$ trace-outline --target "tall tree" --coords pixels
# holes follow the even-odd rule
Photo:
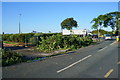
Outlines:
[[[111,27],[113,32],[115,32],[116,35],[118,35],[118,31],[120,30],[118,26],[119,24],[117,23],[119,23],[118,19],[120,18],[120,12],[116,11],[117,12],[111,12],[104,15],[109,16],[106,18],[108,19],[103,22],[105,22],[104,25]]]
[[[93,23],[92,27],[93,29],[97,29],[98,31],[98,35],[100,35],[99,29],[103,28],[101,27],[107,27],[105,26],[104,25],[104,21],[107,19],[105,15],[99,15],[98,17],[93,19],[91,22],[92,23]]]
[[[120,18],[120,12],[116,12],[118,11],[114,12],[111,12],[106,14],[107,16],[111,16],[111,18],[107,20],[105,24],[108,26],[110,26],[114,31],[116,29],[117,31],[119,27],[118,26],[118,18]]]
[[[65,29],[70,30],[74,27],[78,27],[77,22],[78,21],[76,21],[72,18],[68,18],[66,19],[61,22],[61,28],[63,29],[67,28]]]
[[[98,35],[99,33],[99,29],[101,29],[103,27],[111,27],[114,32],[115,29],[118,33],[119,28],[118,25],[118,18],[120,18],[120,12],[116,12],[118,11],[115,12],[111,12],[103,15],[99,15],[98,17],[93,19],[93,20],[90,22],[95,24],[92,25],[92,29],[93,28],[98,30]]]

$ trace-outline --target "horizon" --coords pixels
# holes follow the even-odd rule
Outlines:
[[[21,32],[24,33],[29,33],[33,31],[33,30],[39,32],[45,33],[49,33],[50,30],[52,34],[53,33],[57,33],[61,32],[61,28],[60,23],[67,18],[73,17],[77,22],[79,27],[77,28],[72,28],[75,29],[84,29],[95,30],[90,28],[92,24],[90,23],[92,19],[102,14],[105,14],[111,12],[118,11],[118,2],[71,2],[73,3],[69,2],[33,2],[3,2],[2,5],[2,13],[3,15],[2,19],[3,27],[3,31],[1,32],[8,33],[18,33],[19,21],[19,14],[23,14],[21,16],[21,21],[20,19],[21,25]],[[110,31],[113,29],[109,28],[101,28],[108,31]]]

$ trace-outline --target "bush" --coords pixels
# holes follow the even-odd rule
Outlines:
[[[49,36],[51,37],[46,37],[46,38],[45,40],[42,36],[41,38],[40,45],[37,46],[37,50],[41,51],[46,52],[54,50],[63,49],[63,48],[66,49],[70,48],[71,49],[78,49],[78,48],[86,46],[92,43],[92,39],[88,37],[80,37],[77,35],[63,36],[60,34],[56,34],[58,35]]]
[[[38,40],[37,37],[31,37],[29,41],[32,45],[37,45],[38,44]]]
[[[42,51],[46,51],[44,52],[49,51],[62,48],[61,44],[62,38],[62,36],[60,35],[52,35],[54,36],[46,37],[46,39],[43,37],[41,37],[40,46],[39,44],[37,49],[41,50]]]
[[[2,54],[2,66],[5,66],[14,64],[26,61],[23,57],[23,56],[18,53],[14,52],[10,50],[3,50],[5,49],[1,50]]]

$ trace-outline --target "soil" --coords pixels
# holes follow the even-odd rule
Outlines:
[[[58,50],[47,53],[43,52],[41,52],[34,50],[34,47],[29,47],[31,48],[26,48],[22,49],[14,50],[15,51],[22,54],[23,55],[29,57],[40,57],[49,56],[61,53],[67,51],[69,49],[62,50]]]
[[[17,46],[24,46],[25,44],[26,43],[21,43],[13,44],[3,43],[3,46],[6,47]]]
[[[34,46],[24,46],[24,44],[15,45],[13,44],[8,44],[4,43],[5,50],[6,49],[11,49],[11,50],[19,53],[23,55],[24,56],[28,57],[29,58],[41,57],[54,55],[64,52],[68,51],[68,49],[60,50],[58,50],[47,53],[36,51]]]

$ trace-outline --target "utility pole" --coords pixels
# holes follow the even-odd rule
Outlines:
[[[20,19],[22,14],[19,14],[19,35],[21,33],[20,26],[21,26]]]

